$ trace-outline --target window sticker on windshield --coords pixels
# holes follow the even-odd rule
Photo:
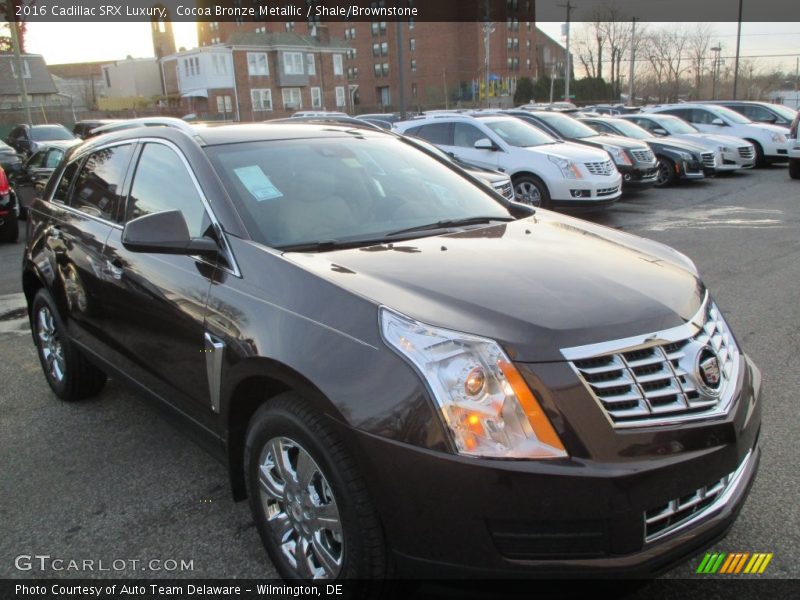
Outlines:
[[[234,169],[234,171],[244,186],[253,196],[259,202],[283,197],[283,195],[258,165]]]

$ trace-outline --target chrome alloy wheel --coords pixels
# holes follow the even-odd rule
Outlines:
[[[671,165],[665,161],[659,160],[657,164],[657,185],[664,185],[670,182],[672,178]]]
[[[541,192],[536,185],[529,181],[522,181],[515,186],[515,191],[516,197],[520,202],[531,205],[536,207],[540,207],[542,202]]]
[[[55,383],[61,383],[65,377],[66,371],[63,345],[55,326],[53,315],[47,306],[42,306],[38,311],[36,317],[36,332],[38,337],[40,348],[44,362],[47,366],[48,375]]]
[[[258,478],[262,505],[266,514],[267,521],[278,547],[289,564],[301,578],[328,579],[337,577],[341,570],[344,558],[344,540],[338,507],[330,486],[324,474],[308,452],[298,443],[285,437],[268,440],[260,454]]]

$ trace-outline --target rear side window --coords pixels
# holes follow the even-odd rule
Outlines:
[[[28,161],[27,166],[30,168],[42,168],[45,162],[45,158],[48,150],[41,150],[32,155]]]
[[[452,145],[452,124],[448,123],[435,123],[427,125],[421,127],[415,135],[422,138],[435,145]]]
[[[64,154],[62,150],[53,148],[49,151],[44,161],[44,168],[53,169],[57,167],[61,160]]]
[[[687,109],[672,109],[664,111],[664,113],[676,116],[685,120],[692,122],[697,122],[692,120],[691,115],[690,116],[691,111]]]
[[[129,144],[106,148],[90,154],[84,163],[76,179],[70,199],[69,206],[93,216],[112,221],[116,221],[120,212],[122,201],[121,193],[125,175],[132,155],[133,146]]]
[[[488,136],[476,127],[470,124],[460,123],[456,123],[454,126],[454,141],[453,145],[466,148],[474,148],[475,143],[482,139],[486,139]]]
[[[689,121],[693,123],[704,124],[710,124],[718,117],[709,111],[704,110],[700,109],[692,109]]]
[[[131,220],[149,214],[180,209],[186,221],[191,237],[202,237],[210,225],[210,220],[207,215],[200,195],[186,167],[174,150],[161,144],[149,143],[144,146],[134,177],[127,209],[126,219]]]
[[[71,163],[65,168],[63,176],[60,179],[53,196],[54,201],[62,203],[66,203],[67,197],[71,186],[81,162],[79,159]]]

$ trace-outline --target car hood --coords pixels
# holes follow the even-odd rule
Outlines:
[[[383,245],[321,253],[284,253],[285,259],[358,295],[429,324],[499,340],[512,359],[522,362],[550,362],[563,360],[560,349],[651,333],[683,324],[695,315],[706,292],[690,260],[667,246],[604,227],[541,210],[531,217],[510,223]]]
[[[525,150],[548,156],[555,156],[580,162],[587,161],[605,161],[610,159],[607,153],[602,149],[590,147],[585,145],[571,142],[558,142],[560,143],[525,148]]]
[[[580,139],[575,141],[583,142],[612,145],[628,149],[647,149],[647,145],[641,141],[626,138],[621,136],[611,135],[598,135]]]
[[[689,140],[680,140],[676,139],[655,137],[651,139],[647,139],[648,144],[656,148],[661,147],[669,149],[684,151],[688,152],[699,153],[705,150],[707,146],[702,146],[699,144],[690,142]]]
[[[693,133],[691,134],[679,134],[672,137],[679,137],[684,140],[700,145],[706,148],[713,148],[715,151],[718,146],[738,147],[748,145],[750,143],[738,137],[713,134]]]

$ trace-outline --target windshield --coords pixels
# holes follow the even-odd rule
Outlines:
[[[660,116],[651,118],[655,121],[670,133],[673,134],[692,134],[700,132],[694,126],[683,120],[677,117],[671,116]]]
[[[32,127],[30,133],[32,141],[43,141],[66,140],[74,139],[74,135],[61,125],[48,126]]]
[[[517,147],[531,147],[556,143],[556,140],[539,129],[521,120],[506,118],[508,119],[488,120],[483,120],[484,124],[508,144]]]
[[[556,113],[540,113],[536,115],[543,121],[555,129],[559,135],[565,138],[575,138],[579,139],[599,135],[596,131],[580,122],[570,117]]]
[[[644,139],[653,138],[652,134],[634,123],[621,119],[616,119],[612,121],[612,126],[621,132],[626,137],[637,139]]]
[[[714,106],[713,108],[715,113],[723,117],[736,124],[749,124],[753,122],[746,117],[736,112],[725,107],[719,106]]]
[[[774,105],[770,105],[770,109],[782,116],[785,119],[791,122],[797,115],[797,111],[790,108],[784,105],[772,104]]]
[[[332,137],[313,139],[249,142],[210,147],[207,151],[218,173],[235,201],[252,237],[257,241],[275,248],[286,248],[324,243],[378,243],[386,239],[389,233],[440,222],[482,217],[510,221],[511,215],[488,191],[475,185],[444,164],[400,139],[365,137],[352,131],[349,137]],[[434,235],[438,232],[434,229],[411,236]]]

